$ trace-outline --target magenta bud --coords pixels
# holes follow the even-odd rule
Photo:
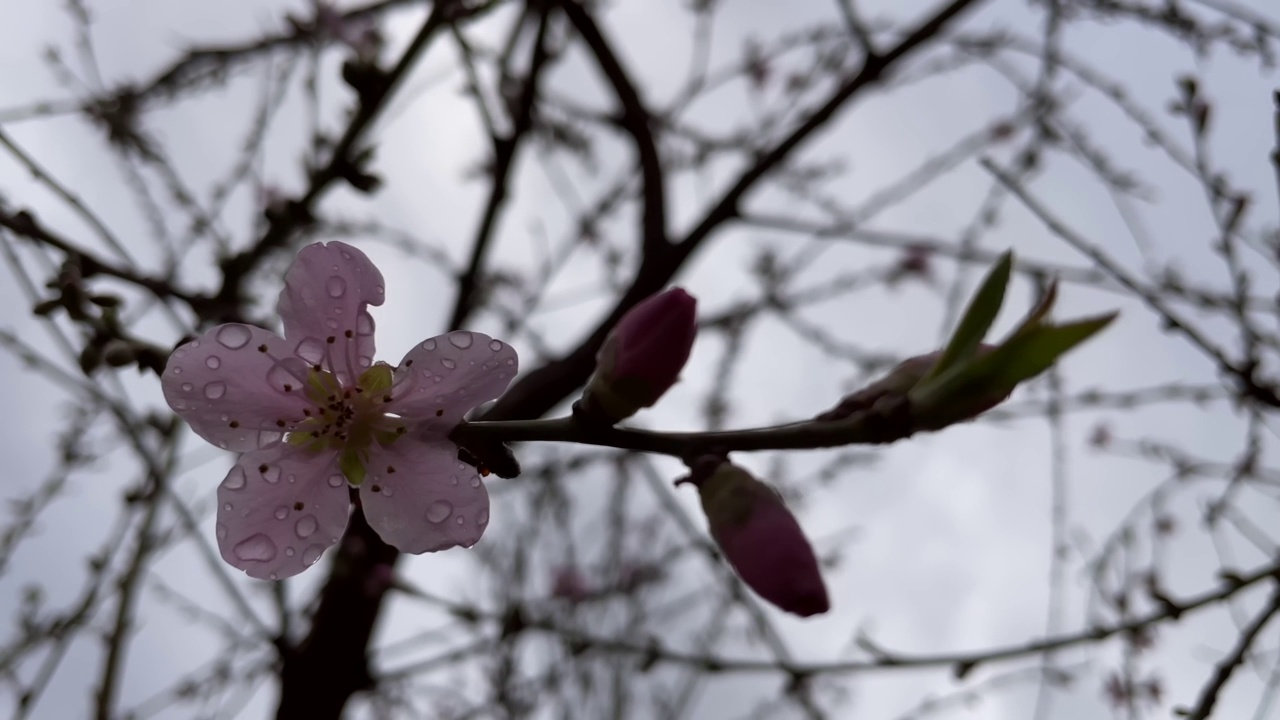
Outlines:
[[[690,354],[696,334],[696,299],[679,287],[648,297],[625,314],[607,337],[597,355],[597,368],[584,394],[584,411],[616,422],[654,404],[677,380]]]
[[[703,463],[685,480],[697,486],[712,536],[725,558],[744,582],[760,597],[784,611],[803,617],[824,613],[830,609],[829,598],[815,553],[799,524],[776,491],[742,468],[723,460],[708,473]]]

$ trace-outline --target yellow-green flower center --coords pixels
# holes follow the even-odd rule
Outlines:
[[[392,399],[393,368],[380,362],[363,372],[352,387],[344,387],[334,373],[316,368],[309,371],[304,393],[315,407],[303,411],[306,417],[286,438],[286,442],[315,451],[339,451],[339,468],[352,485],[361,485],[366,475],[369,448],[374,441],[387,447],[408,430],[403,419],[385,410]]]

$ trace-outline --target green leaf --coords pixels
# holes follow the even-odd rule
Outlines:
[[[1056,277],[1048,285],[1035,306],[1011,333],[1006,339],[1005,343],[1035,327],[1039,326],[1052,309],[1056,301],[1058,285]]]
[[[1012,268],[1013,254],[1011,250],[1005,252],[986,277],[971,301],[938,361],[922,383],[938,377],[956,365],[972,357],[993,323],[1003,303]]]
[[[934,382],[911,393],[911,399],[926,412],[928,407],[949,402],[952,398],[1007,393],[1019,384],[1037,376],[1051,367],[1058,359],[1102,330],[1114,320],[1118,313],[1104,315],[1061,325],[1034,325],[1021,331],[989,354],[977,358]]]

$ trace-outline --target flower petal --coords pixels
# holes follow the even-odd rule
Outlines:
[[[404,552],[416,554],[441,550],[457,546],[470,547],[481,538],[489,521],[489,501],[488,494],[476,469],[457,460],[457,447],[448,441],[424,442],[404,436],[387,448],[376,444],[370,451],[369,475],[360,486],[360,495],[366,520],[384,541]]]
[[[311,405],[304,395],[306,367],[302,360],[290,357],[285,341],[267,330],[244,324],[225,324],[213,328],[194,340],[179,347],[171,354],[161,378],[163,393],[170,407],[188,423],[198,435],[221,448],[239,452],[254,450],[278,440],[283,432],[304,418],[303,410]]]
[[[283,579],[297,574],[318,561],[325,550],[337,542],[346,528],[350,506],[348,484],[337,468],[335,452],[316,452],[282,443],[242,455],[219,486],[216,534],[222,556],[226,562],[258,579]]]
[[[417,345],[407,353],[397,369],[392,402],[386,409],[416,423],[425,423],[427,429],[444,432],[456,425],[468,411],[501,395],[518,371],[518,359],[514,347],[478,332],[456,331],[429,339]]]
[[[303,248],[286,274],[284,288],[279,296],[278,311],[283,321],[285,338],[292,344],[292,352],[310,363],[338,373],[344,385],[371,365],[375,352],[373,319],[367,310],[368,305],[381,306],[385,298],[383,276],[362,251],[342,242],[334,241],[327,244],[316,243]]]

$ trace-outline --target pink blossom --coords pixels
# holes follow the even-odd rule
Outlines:
[[[218,488],[216,536],[223,559],[255,578],[289,578],[315,563],[343,534],[352,502],[349,487],[359,488],[359,503],[371,527],[391,546],[413,554],[476,544],[490,519],[488,494],[475,469],[457,460],[457,448],[446,437],[469,410],[502,394],[517,371],[517,356],[511,346],[478,333],[458,331],[415,344],[396,367],[374,361],[374,322],[367,308],[384,302],[383,276],[362,252],[342,242],[317,243],[302,249],[286,275],[278,306],[285,337],[239,322],[217,326],[173,351],[161,380],[167,403],[206,441],[241,454]]]
[[[689,482],[697,487],[712,537],[741,579],[762,598],[785,611],[804,617],[825,613],[830,609],[829,598],[815,554],[797,521],[776,491],[741,468],[727,461],[707,457],[697,461],[692,475],[678,482]]]
[[[588,411],[598,413],[614,421],[629,417],[642,408],[652,406],[677,380],[690,355],[696,335],[696,300],[681,288],[673,288],[643,300],[624,315],[607,337],[597,355],[597,370],[588,386],[585,401]]]
[[[590,597],[592,591],[586,579],[576,567],[570,566],[562,566],[555,569],[553,577],[552,597],[563,599],[573,603],[578,603]]]

